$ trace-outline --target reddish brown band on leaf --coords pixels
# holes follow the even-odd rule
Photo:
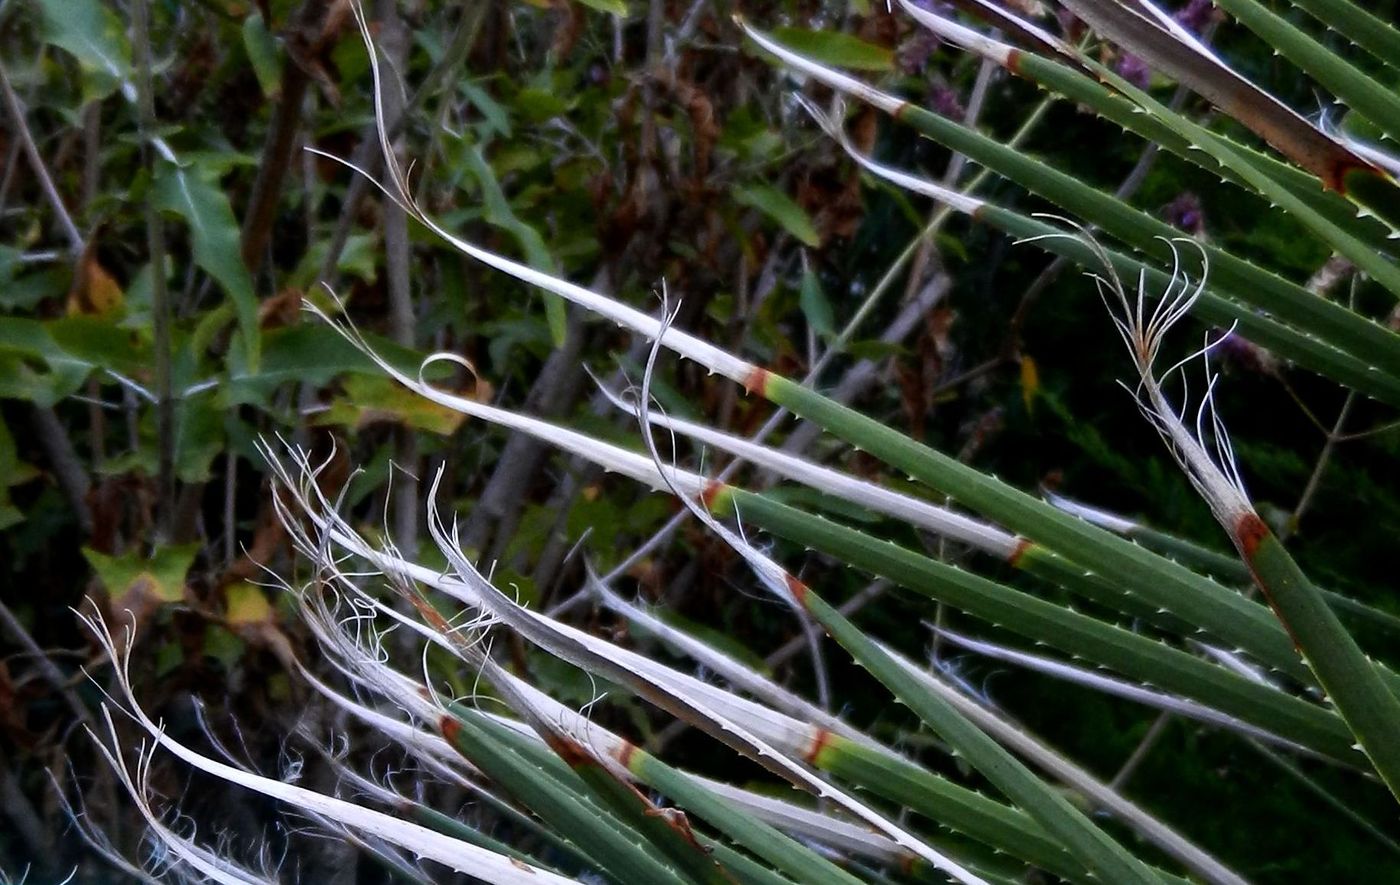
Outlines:
[[[1020,63],[1023,53],[1020,49],[1011,48],[1007,54],[1004,66],[1007,70],[1014,74],[1021,75]]]
[[[648,815],[656,810],[654,805],[637,786],[612,774],[607,768],[600,764],[601,760],[591,751],[581,743],[569,736],[558,732],[551,732],[543,735],[546,744],[572,769],[577,770],[589,768],[597,768],[612,776],[636,798]],[[617,755],[622,765],[626,765],[625,759],[631,756],[631,744],[625,744],[626,749],[620,751]]]
[[[440,731],[445,739],[452,743],[456,743],[461,730],[460,724],[451,717],[445,716],[440,719],[439,726]]]
[[[1344,157],[1335,162],[1328,179],[1323,180],[1326,185],[1339,193],[1344,195],[1348,193],[1348,179],[1356,172],[1364,173],[1368,178],[1376,178],[1395,184],[1393,177],[1383,169],[1360,158]]]
[[[726,484],[717,480],[713,480],[706,485],[699,497],[701,503],[707,511],[713,511],[715,498],[727,487]]]
[[[819,728],[816,733],[807,752],[803,756],[804,761],[811,765],[816,766],[821,753],[831,741],[834,736],[832,732],[824,728]]]
[[[809,589],[807,585],[790,574],[785,575],[788,590],[792,595],[797,603],[801,605],[805,608],[805,600]]]
[[[1277,604],[1268,583],[1261,577],[1255,565],[1255,560],[1260,547],[1271,534],[1270,530],[1257,514],[1250,512],[1240,517],[1235,526],[1235,542],[1252,574],[1266,601],[1275,616],[1288,634],[1296,651],[1302,656],[1303,652],[1300,642],[1289,622]]]
[[[1020,568],[1020,563],[1025,554],[1032,548],[1036,546],[1034,542],[1026,538],[1018,538],[1012,551],[1007,559],[1008,564],[1016,568]]]
[[[761,367],[754,367],[745,378],[743,382],[743,386],[748,393],[761,395],[766,391],[769,377],[771,373],[767,370]]]
[[[1235,526],[1235,535],[1236,543],[1246,559],[1247,563],[1251,565],[1260,545],[1268,536],[1270,532],[1267,526],[1258,515],[1253,512],[1249,512],[1240,517]]]
[[[586,766],[596,764],[594,757],[578,742],[564,735],[556,733],[546,733],[544,738],[548,746],[571,768],[575,769]]]
[[[633,758],[639,750],[633,743],[623,741],[616,751],[615,756],[619,764],[624,768],[630,771]]]

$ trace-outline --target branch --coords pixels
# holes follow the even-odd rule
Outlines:
[[[13,123],[20,142],[44,194],[51,206],[70,243],[70,249],[75,256],[82,253],[84,246],[84,239],[67,209],[46,167],[28,126],[22,105],[14,91],[4,66],[0,63],[0,96]]]

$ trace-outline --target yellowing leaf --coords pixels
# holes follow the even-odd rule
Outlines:
[[[1033,406],[1040,389],[1040,383],[1037,365],[1031,357],[1022,355],[1020,365],[1020,378],[1022,398],[1028,413],[1033,412]]]
[[[103,315],[120,308],[123,302],[123,291],[116,281],[98,261],[93,244],[90,243],[80,258],[68,296],[66,308],[69,315]]]
[[[359,430],[376,423],[392,423],[445,436],[454,433],[465,419],[464,415],[423,398],[387,378],[357,375],[346,378],[343,383],[344,393],[335,399],[329,409],[317,416],[315,423],[322,425],[331,424],[347,426]]]
[[[199,543],[159,548],[150,558],[134,552],[118,556],[109,556],[84,547],[82,553],[94,570],[110,596],[116,601],[138,597],[148,597],[164,603],[175,603],[183,600],[186,577],[200,548]]]
[[[239,581],[225,587],[226,617],[229,624],[235,626],[266,623],[272,620],[274,611],[263,590],[259,587],[247,581]]]

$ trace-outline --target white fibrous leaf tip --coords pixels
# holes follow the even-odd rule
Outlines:
[[[748,37],[763,49],[774,56],[790,70],[816,80],[844,94],[853,96],[894,115],[905,104],[903,100],[878,90],[859,80],[834,69],[823,65],[780,44],[740,19],[739,23]]]
[[[527,864],[391,815],[291,784],[258,775],[239,766],[223,763],[197,752],[168,736],[161,725],[150,718],[136,701],[129,673],[129,657],[119,649],[100,613],[80,616],[112,661],[118,690],[113,700],[146,734],[146,738],[188,765],[220,779],[285,803],[311,819],[325,819],[355,832],[357,838],[388,841],[411,855],[427,858],[499,885],[561,883],[569,881],[540,867]],[[233,885],[270,881],[230,866],[217,857],[189,843],[177,846],[183,853],[180,858],[208,880]],[[141,802],[141,771],[136,778],[122,777],[130,792]],[[120,775],[126,769],[110,752],[108,757]],[[177,834],[158,832],[168,847],[177,850],[169,837]],[[131,648],[131,630],[128,626],[124,650]],[[148,817],[148,824],[157,829],[160,821]],[[110,708],[103,708],[111,729]]]
[[[1163,239],[1172,254],[1171,274],[1164,290],[1149,307],[1147,270],[1140,269],[1135,292],[1131,294],[1121,279],[1109,253],[1084,226],[1060,216],[1040,214],[1072,229],[1023,238],[1018,244],[1054,238],[1077,239],[1104,270],[1086,274],[1093,279],[1116,328],[1129,351],[1138,374],[1138,384],[1124,387],[1133,393],[1140,409],[1167,443],[1173,455],[1224,528],[1234,537],[1246,516],[1257,518],[1240,476],[1227,430],[1217,411],[1214,396],[1218,375],[1210,368],[1209,353],[1234,334],[1234,326],[1189,355],[1162,372],[1155,367],[1166,335],[1187,315],[1205,291],[1210,256],[1198,240],[1186,238]],[[1180,375],[1183,402],[1189,400],[1186,367],[1199,357],[1205,373],[1205,388],[1191,426],[1166,395],[1164,386],[1171,377]],[[1200,254],[1200,272],[1194,278],[1182,260],[1181,245],[1191,244]]]
[[[986,204],[982,201],[936,183],[879,163],[859,151],[846,135],[840,122],[844,112],[844,104],[838,99],[829,113],[821,110],[812,101],[801,95],[795,95],[795,100],[832,139],[860,166],[875,176],[890,182],[901,188],[933,199],[963,213],[974,214]]]
[[[703,506],[674,481],[675,467],[663,459],[656,445],[650,412],[652,403],[650,390],[657,360],[663,340],[676,313],[667,307],[663,323],[650,351],[637,400],[637,415],[640,432],[648,452],[672,492],[693,515],[723,540],[744,559],[766,589],[793,607],[799,618],[806,620],[805,609],[800,598],[795,593],[787,571],[756,548],[742,535],[742,522],[737,533],[721,523]]]
[[[1228,432],[1217,411],[1214,396],[1218,376],[1209,363],[1210,352],[1233,334],[1234,326],[1211,341],[1209,335],[1200,349],[1161,372],[1156,367],[1166,335],[1187,315],[1204,292],[1209,269],[1209,255],[1199,242],[1190,238],[1164,239],[1172,254],[1171,274],[1165,289],[1150,306],[1146,270],[1140,271],[1135,293],[1129,293],[1106,251],[1084,227],[1070,222],[1076,236],[1103,266],[1103,274],[1090,273],[1139,374],[1137,384],[1130,389],[1144,415],[1153,423],[1192,482],[1223,526],[1233,533],[1243,517],[1254,513],[1237,467]],[[1166,395],[1164,386],[1174,375],[1181,378],[1183,404],[1189,399],[1186,368],[1199,358],[1204,371],[1204,389],[1191,426]],[[1192,245],[1200,254],[1200,272],[1194,278],[1183,260],[1181,245]]]
[[[123,709],[155,739],[150,742],[142,741],[137,748],[135,772],[128,765],[110,705],[104,703],[100,710],[105,730],[105,738],[92,728],[87,728],[89,735],[146,822],[155,874],[160,877],[164,872],[195,876],[201,881],[209,881],[227,885],[260,885],[276,881],[276,876],[255,874],[226,859],[221,852],[207,849],[180,831],[152,806],[149,784],[150,765],[163,736],[163,727],[151,722],[132,702],[129,678],[129,656],[134,637],[131,625],[123,626],[123,641],[119,646],[101,613],[94,608],[92,613],[75,612],[79,619],[95,636],[110,659],[115,672],[119,691],[132,706],[132,710]]]

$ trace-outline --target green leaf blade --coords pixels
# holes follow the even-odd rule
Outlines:
[[[826,30],[818,31],[789,27],[775,29],[774,33],[777,38],[802,53],[827,64],[857,70],[884,72],[894,68],[894,52],[890,49],[872,44],[846,33]]]
[[[260,337],[257,318],[258,305],[252,277],[241,257],[239,227],[226,194],[217,186],[210,175],[196,166],[181,166],[162,162],[154,181],[152,197],[158,209],[180,216],[189,227],[194,258],[198,266],[215,279],[232,301],[249,366],[256,370],[260,357]]]
[[[822,240],[809,215],[798,203],[781,191],[768,185],[761,184],[736,188],[733,195],[738,204],[756,209],[765,214],[798,240],[809,247],[815,248],[821,245]]]

